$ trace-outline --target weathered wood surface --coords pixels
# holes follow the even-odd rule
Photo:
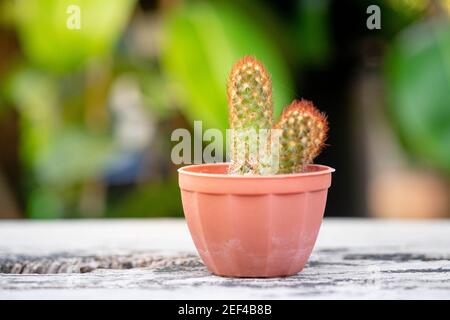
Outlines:
[[[433,298],[450,299],[450,221],[439,220],[423,222],[335,219],[325,219],[316,247],[307,267],[295,277],[270,279],[229,279],[210,275],[197,256],[184,220],[134,220],[27,222],[0,222],[0,299],[30,298],[35,299],[75,299],[84,298],[141,299],[195,299],[199,298],[216,299],[279,299],[349,298],[388,299]]]

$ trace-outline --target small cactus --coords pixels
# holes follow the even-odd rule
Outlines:
[[[272,127],[272,88],[269,74],[261,63],[251,56],[246,56],[233,65],[227,84],[227,90],[229,106],[229,118],[230,126],[233,131],[231,154],[231,163],[229,169],[229,173],[234,174],[261,174],[264,170],[262,162],[258,155],[250,150],[255,144],[265,143],[259,138],[260,129],[265,129],[270,130]],[[251,139],[251,133],[256,135],[256,139]]]
[[[233,65],[227,84],[230,125],[234,132],[231,141],[231,162],[229,168],[229,174],[265,174],[276,173],[283,174],[300,172],[304,170],[304,166],[311,163],[320,152],[324,144],[328,129],[326,117],[314,107],[312,103],[306,100],[294,101],[285,109],[276,125],[272,126],[272,115],[273,111],[272,92],[270,77],[264,66],[253,57],[246,56]],[[269,156],[256,152],[254,148],[260,149],[264,146],[266,150],[275,146],[279,146],[278,152],[279,158],[278,167],[273,171],[273,153]],[[261,133],[265,130],[272,130],[277,129],[280,136],[269,134],[267,139],[263,139]],[[275,144],[274,140],[280,138],[279,144]]]
[[[328,129],[327,121],[325,116],[315,108],[312,102],[304,100],[299,101],[295,100],[289,106],[285,108],[275,128],[282,130],[280,145],[281,145],[280,152],[279,169],[278,173],[293,173],[303,171],[305,165],[310,164],[320,152],[324,144]]]

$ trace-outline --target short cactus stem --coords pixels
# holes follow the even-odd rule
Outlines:
[[[297,101],[292,102],[289,106],[284,109],[279,121],[275,127],[282,130],[280,157],[280,166],[279,173],[290,173],[303,172],[305,165],[310,164],[320,152],[324,145],[328,129],[328,125],[325,115],[318,111],[310,101],[305,100]]]

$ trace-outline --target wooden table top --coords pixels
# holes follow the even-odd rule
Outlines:
[[[450,221],[443,220],[413,221],[325,218],[315,249],[308,264],[302,272],[293,277],[268,279],[236,279],[219,277],[210,274],[198,258],[184,220],[180,219],[31,221],[0,221],[0,299],[222,299],[434,299],[450,299]]]

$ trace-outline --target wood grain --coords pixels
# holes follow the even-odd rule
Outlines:
[[[209,273],[197,256],[183,220],[125,220],[103,221],[25,222],[0,222],[0,298],[61,299],[97,298],[112,299],[217,299],[312,299],[316,298],[365,299],[450,299],[450,223],[442,220],[406,222],[402,221],[374,220],[325,219],[316,247],[306,268],[296,276],[286,278],[264,279],[237,279],[217,277]]]

